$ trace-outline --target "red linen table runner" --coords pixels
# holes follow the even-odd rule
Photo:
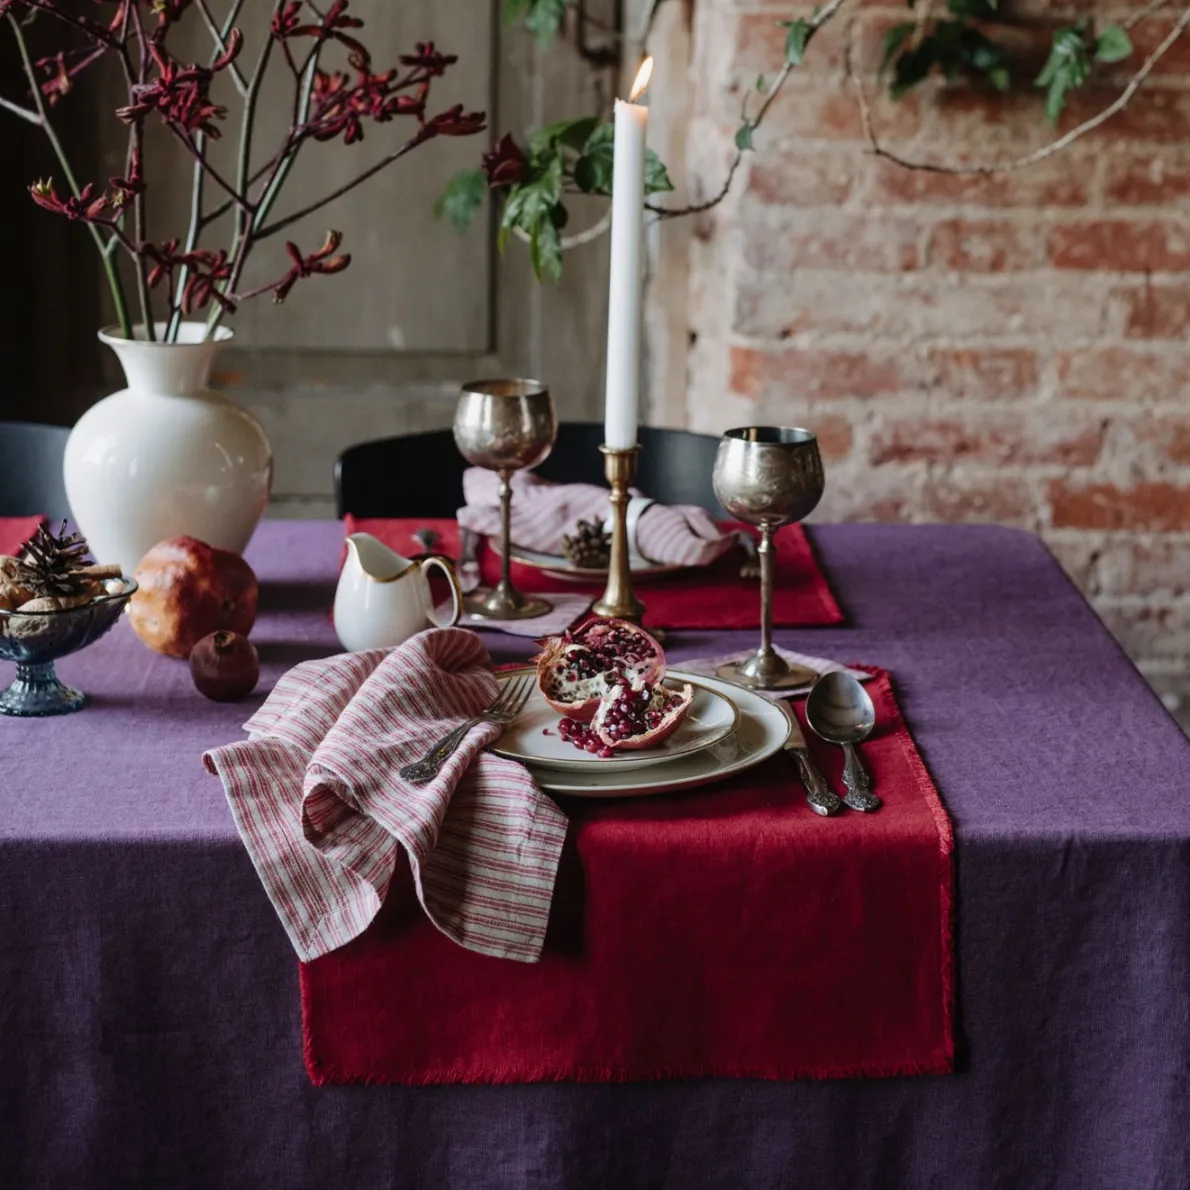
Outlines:
[[[33,534],[44,518],[40,516],[28,517],[0,517],[0,554],[11,556],[15,556],[20,548]]]
[[[748,629],[759,625],[760,595],[758,581],[741,579],[742,552],[733,550],[714,564],[694,572],[684,571],[638,583],[638,592],[647,606],[645,627],[678,630]],[[844,617],[825,579],[802,525],[791,525],[778,530],[773,624],[778,627],[814,627],[841,623]],[[412,538],[413,531],[429,528],[440,534],[439,551],[456,558],[459,553],[459,529],[454,519],[353,518],[345,517],[345,533],[368,532],[402,554],[421,549]],[[578,584],[555,579],[534,568],[513,563],[512,579],[520,589],[539,593],[589,591],[593,601],[602,592],[599,584]],[[494,583],[499,577],[499,556],[484,544],[479,557],[484,583]],[[748,528],[741,524],[728,523],[728,528]]]
[[[570,825],[541,962],[513,963],[469,953],[447,940],[419,911],[409,883],[395,882],[383,911],[367,932],[345,947],[300,967],[306,1064],[314,1083],[506,1083],[548,1081],[610,1082],[678,1077],[820,1078],[940,1073],[953,1069],[954,959],[951,825],[902,718],[887,675],[880,673],[869,684],[879,727],[862,749],[885,807],[875,814],[821,819],[808,810],[790,758],[778,756],[732,783],[676,795],[616,802],[564,802]],[[839,787],[840,750],[811,740],[811,749],[833,785]]]

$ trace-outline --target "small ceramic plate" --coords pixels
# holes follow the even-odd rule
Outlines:
[[[607,567],[583,568],[573,566],[565,557],[513,545],[511,555],[512,561],[542,571],[547,575],[567,581],[588,583],[601,585],[607,583]],[[630,560],[630,570],[634,578],[645,579],[671,574],[683,569],[682,565],[656,563],[638,555],[631,555]],[[488,546],[499,557],[500,546],[498,542],[489,539]]]
[[[671,671],[665,685],[676,688],[688,681],[695,689],[690,710],[679,728],[660,746],[646,750],[622,752],[611,758],[601,759],[581,751],[560,736],[557,728],[561,718],[536,688],[521,714],[491,749],[497,754],[539,768],[578,773],[612,772],[621,773],[656,766],[707,749],[730,736],[738,726],[740,715],[732,696],[702,679]],[[502,672],[499,676],[502,681],[531,671],[518,670]]]
[[[533,772],[540,788],[553,794],[586,799],[622,798],[658,795],[703,786],[732,777],[764,761],[785,747],[791,730],[791,721],[784,705],[716,679],[699,676],[697,680],[707,688],[726,695],[737,703],[741,720],[736,731],[708,748],[645,770],[627,773],[602,767],[594,772],[570,772],[534,765]],[[791,768],[790,781],[796,780]]]

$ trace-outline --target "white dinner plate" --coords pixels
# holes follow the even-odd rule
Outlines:
[[[658,747],[639,751],[625,751],[605,760],[584,752],[559,736],[558,725],[562,716],[550,706],[536,687],[520,715],[491,749],[495,753],[533,766],[576,773],[613,771],[619,773],[650,767],[684,757],[715,745],[736,730],[741,715],[730,696],[704,683],[705,679],[672,673],[666,677],[666,685],[675,688],[687,681],[695,688],[688,714],[676,731]],[[498,674],[501,682],[533,671],[527,668]]]
[[[603,584],[607,581],[607,567],[585,568],[573,566],[564,556],[534,550],[513,544],[510,555],[513,561],[544,572],[549,576],[569,581]],[[630,557],[630,568],[633,578],[644,579],[670,574],[682,569],[682,565],[657,563],[633,553]],[[489,547],[499,556],[500,544],[489,539]]]
[[[785,745],[791,730],[791,722],[783,704],[771,701],[753,692],[713,678],[670,670],[670,677],[695,682],[732,700],[739,710],[740,718],[736,731],[708,748],[645,770],[629,773],[604,767],[592,772],[568,772],[534,764],[531,768],[540,788],[551,793],[582,798],[617,798],[654,795],[697,787],[727,778],[760,763],[777,752]]]

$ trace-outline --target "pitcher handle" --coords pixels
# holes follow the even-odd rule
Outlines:
[[[462,591],[453,566],[449,560],[438,556],[430,556],[419,560],[419,565],[425,569],[435,565],[445,574],[451,587],[452,607],[452,614],[448,621],[440,621],[435,618],[433,606],[427,614],[429,619],[434,626],[442,628],[456,626],[462,614]]]

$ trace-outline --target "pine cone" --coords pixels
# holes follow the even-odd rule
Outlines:
[[[564,534],[563,543],[563,552],[567,560],[575,567],[591,569],[606,568],[610,562],[610,536],[601,520],[592,522],[578,520],[574,536]]]
[[[36,597],[73,597],[93,593],[96,585],[94,575],[78,572],[93,563],[86,541],[80,533],[65,534],[67,521],[63,520],[56,535],[42,524],[24,546],[20,559],[22,566],[21,583]]]

